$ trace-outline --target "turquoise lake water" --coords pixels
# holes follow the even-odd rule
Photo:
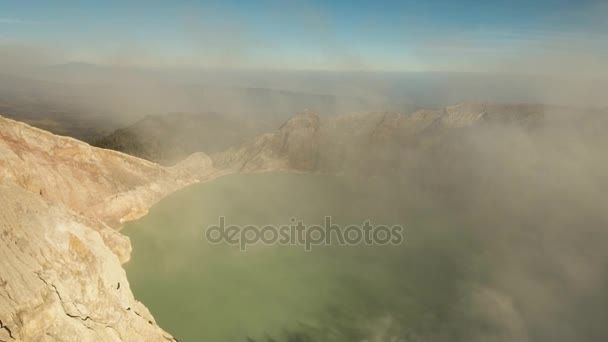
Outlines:
[[[182,341],[415,341],[422,337],[451,337],[447,340],[466,340],[466,308],[462,303],[467,279],[479,271],[474,261],[475,239],[462,229],[453,229],[457,220],[445,213],[438,214],[433,208],[419,203],[401,190],[368,179],[364,185],[345,177],[278,173],[226,176],[207,183],[195,185],[171,195],[152,208],[147,216],[128,224],[122,232],[130,237],[133,245],[132,260],[125,266],[134,295],[151,310],[159,325]],[[315,246],[308,252],[301,246],[257,244],[242,252],[237,246],[208,243],[205,238],[205,228],[218,223],[219,216],[225,216],[227,224],[244,225],[290,224],[292,216],[307,224],[322,223],[326,215],[331,215],[333,222],[345,226],[370,220],[372,224],[403,225],[404,240],[400,245]]]

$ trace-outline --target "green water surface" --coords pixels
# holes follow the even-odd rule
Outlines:
[[[478,271],[474,261],[475,241],[461,229],[450,229],[455,223],[453,218],[416,202],[402,190],[371,181],[359,182],[342,177],[280,173],[233,175],[190,187],[168,197],[152,208],[147,216],[126,226],[123,232],[130,237],[133,245],[132,260],[125,266],[134,295],[151,310],[159,325],[182,341],[415,341],[422,338],[466,340],[466,315],[462,314],[466,279]],[[295,217],[306,224],[321,223],[326,215],[331,215],[335,223],[346,225],[371,220],[372,224],[403,225],[404,242],[395,246],[318,246],[308,253],[302,246],[255,245],[242,252],[237,246],[209,244],[205,238],[205,227],[217,223],[220,215],[230,224],[247,225],[290,224],[290,218]]]

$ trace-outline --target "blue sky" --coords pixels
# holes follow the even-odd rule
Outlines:
[[[42,53],[51,60],[150,66],[203,66],[207,67],[354,70],[397,70],[410,71],[431,70],[474,71],[509,66],[545,53],[569,55],[573,48],[582,54],[599,59],[606,57],[608,8],[599,1],[552,0],[420,1],[279,1],[4,1],[0,2],[0,44],[7,46],[25,46]]]

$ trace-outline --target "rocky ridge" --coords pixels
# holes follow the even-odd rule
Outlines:
[[[543,119],[544,107],[535,105],[506,105],[475,103],[466,103],[435,110],[420,110],[410,114],[392,113],[367,113],[343,115],[323,120],[316,113],[308,112],[297,114],[276,131],[262,135],[238,148],[233,148],[213,156],[214,164],[219,168],[243,172],[275,170],[290,170],[332,172],[341,172],[352,167],[358,168],[363,164],[377,163],[379,154],[401,151],[405,148],[424,144],[431,145],[459,131],[485,124],[502,123],[512,123],[522,126],[531,125]]]

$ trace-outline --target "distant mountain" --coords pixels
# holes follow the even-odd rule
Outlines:
[[[0,115],[18,120],[59,135],[69,136],[88,142],[107,134],[121,125],[121,121],[117,116],[111,115],[106,106],[102,106],[99,95],[104,93],[100,86],[82,86],[55,81],[40,80],[27,77],[4,74],[0,74]]]

